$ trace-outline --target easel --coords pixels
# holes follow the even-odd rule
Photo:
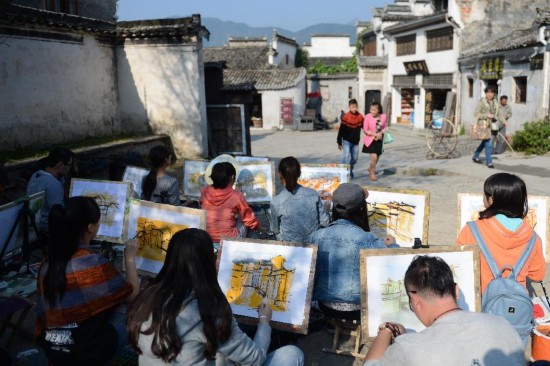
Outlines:
[[[34,230],[36,234],[38,243],[42,244],[38,228],[36,222],[34,214],[30,208],[30,202],[28,198],[22,201],[23,205],[17,216],[17,218],[14,223],[5,242],[2,247],[2,251],[0,253],[0,262],[4,256],[10,242],[18,226],[19,222],[23,221],[22,222],[23,234],[23,244],[22,249],[24,257],[26,264],[26,273],[29,273],[30,261],[30,253],[29,230],[29,221]]]

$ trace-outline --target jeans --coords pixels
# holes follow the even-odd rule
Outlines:
[[[486,162],[487,166],[492,164],[492,159],[491,155],[492,151],[492,137],[491,139],[481,140],[480,144],[476,150],[473,157],[475,159],[479,159],[480,153],[485,149]]]
[[[350,174],[353,178],[353,169],[358,159],[359,151],[359,144],[354,144],[344,139],[342,141],[342,154],[343,152],[342,160],[342,164],[350,164]]]
[[[291,366],[300,366],[304,365],[304,357],[303,353],[300,349],[296,347],[291,345],[287,345],[276,350],[268,354],[263,366],[276,366],[280,365]]]
[[[126,305],[121,305],[115,309],[112,313],[109,319],[109,323],[114,327],[118,335],[118,347],[117,354],[123,351],[128,343],[128,337],[126,325],[127,317],[127,310]]]

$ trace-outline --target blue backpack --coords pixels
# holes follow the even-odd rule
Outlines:
[[[505,265],[499,270],[491,254],[482,238],[475,222],[467,222],[480,249],[488,264],[494,278],[487,286],[482,296],[482,312],[497,315],[506,319],[516,330],[519,334],[525,347],[532,330],[534,322],[533,309],[533,304],[525,287],[516,281],[516,277],[521,271],[532,252],[536,241],[536,236],[535,232],[529,241],[525,250],[514,266]],[[503,272],[507,269],[511,271],[508,277],[503,277]]]

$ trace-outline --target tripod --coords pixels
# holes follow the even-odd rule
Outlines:
[[[26,263],[26,272],[29,273],[30,260],[29,223],[33,228],[36,234],[39,245],[41,245],[41,239],[38,228],[36,224],[35,216],[30,207],[30,202],[28,198],[22,201],[23,205],[17,216],[17,218],[13,224],[8,236],[5,242],[2,247],[0,254],[0,262],[4,256],[10,242],[17,228],[19,223],[22,222],[23,238],[23,244],[22,248],[23,252],[24,260]]]

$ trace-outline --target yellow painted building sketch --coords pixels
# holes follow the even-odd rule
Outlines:
[[[336,172],[334,176],[329,173],[319,173],[315,174],[312,174],[308,176],[302,175],[298,180],[298,184],[299,184],[305,187],[310,188],[318,192],[323,200],[327,200],[332,198],[332,194],[339,186],[341,182],[340,176]]]
[[[88,191],[83,191],[81,195],[93,198],[97,203],[99,207],[101,213],[101,217],[100,221],[101,225],[110,226],[114,225],[116,222],[115,216],[119,208],[119,204],[115,196],[104,192]]]
[[[175,224],[146,218],[142,217],[138,217],[137,222],[137,236],[140,248],[138,251],[137,256],[152,260],[164,262],[170,239],[175,233],[184,229],[188,228],[188,226]]]
[[[368,211],[372,213],[369,219],[372,232],[382,232],[393,235],[398,243],[410,242],[414,239],[413,228],[414,224],[415,206],[406,203],[393,201],[388,203],[368,203]]]
[[[289,296],[292,285],[295,269],[289,269],[285,268],[285,258],[279,255],[269,260],[258,260],[254,261],[240,260],[233,261],[230,286],[226,295],[229,303],[256,308],[262,303],[266,303],[270,305],[273,311],[284,312],[288,310]]]

